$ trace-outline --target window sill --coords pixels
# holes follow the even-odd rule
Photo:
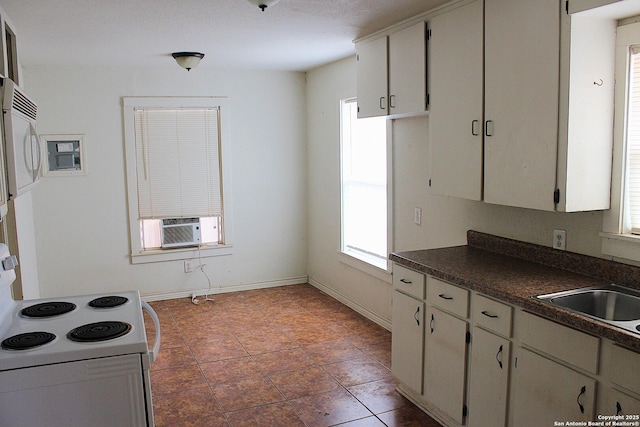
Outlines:
[[[386,260],[385,267],[373,264],[371,260],[359,254],[352,252],[339,251],[340,257],[340,262],[350,266],[376,278],[391,284],[391,277],[390,262]]]
[[[602,253],[614,257],[633,261],[640,262],[640,236],[628,234],[621,234],[601,232],[600,235],[602,239]]]
[[[231,255],[233,251],[233,245],[209,245],[211,246],[194,247],[158,250],[150,250],[138,253],[131,254],[131,264],[139,264],[171,261],[191,259],[202,257],[209,257]]]

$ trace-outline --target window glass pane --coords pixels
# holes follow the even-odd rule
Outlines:
[[[386,118],[380,117],[357,119],[357,105],[354,99],[342,101],[342,169],[341,173],[342,191],[342,251],[357,255],[377,266],[386,266],[387,250],[387,179]]]
[[[625,226],[626,232],[630,230],[635,233],[640,233],[640,54],[638,46],[631,47],[630,66],[629,97],[627,130],[626,153],[625,211]]]

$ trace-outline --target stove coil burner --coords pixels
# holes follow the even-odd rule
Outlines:
[[[93,308],[111,308],[119,306],[124,304],[128,302],[128,298],[121,296],[103,296],[105,297],[100,297],[93,300],[88,303],[89,306]]]
[[[29,332],[12,336],[2,341],[1,346],[3,349],[10,350],[25,350],[41,346],[50,342],[57,338],[54,334],[47,332]]]
[[[67,336],[70,340],[78,342],[96,342],[114,339],[127,334],[133,328],[130,324],[118,321],[103,321],[84,325],[76,328],[75,328],[68,333]]]
[[[75,304],[68,302],[51,301],[37,304],[21,309],[20,314],[25,317],[36,318],[46,318],[61,315],[72,311],[76,308]]]

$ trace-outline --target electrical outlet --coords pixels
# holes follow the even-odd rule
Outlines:
[[[564,230],[554,230],[553,235],[553,248],[556,249],[561,250],[565,250],[566,248],[566,231]]]
[[[414,223],[417,225],[421,225],[422,210],[418,207],[415,207],[414,210]]]
[[[185,260],[184,263],[184,271],[185,273],[189,273],[193,271],[193,267],[192,262],[191,260]]]

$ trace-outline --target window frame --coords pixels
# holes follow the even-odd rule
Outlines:
[[[344,141],[343,136],[343,106],[347,103],[356,103],[357,98],[352,96],[339,98],[339,122],[340,154],[339,175],[340,197],[340,233],[339,246],[340,260],[344,263],[380,279],[387,281],[392,270],[392,264],[387,255],[392,252],[393,240],[393,208],[392,204],[393,200],[392,193],[392,124],[391,120],[385,117],[386,123],[386,197],[387,219],[386,231],[387,233],[387,252],[386,265],[384,268],[378,264],[372,263],[367,256],[361,255],[354,251],[348,251],[344,250],[344,199],[342,178]]]
[[[130,241],[130,255],[132,264],[168,261],[187,259],[198,257],[229,255],[233,253],[233,226],[231,181],[229,115],[229,100],[225,97],[122,97],[124,128],[124,137],[129,227]],[[220,155],[222,167],[222,234],[224,238],[224,244],[204,244],[195,247],[143,250],[140,232],[140,221],[137,214],[138,210],[138,198],[136,164],[134,108],[212,108],[220,108]]]
[[[626,163],[626,143],[628,103],[629,73],[629,50],[631,46],[640,44],[640,21],[617,27],[617,31],[615,51],[615,79],[616,79],[614,105],[613,154],[611,190],[611,208],[603,212],[603,230],[600,234],[602,241],[601,252],[614,258],[640,262],[640,237],[624,231],[624,207]]]

